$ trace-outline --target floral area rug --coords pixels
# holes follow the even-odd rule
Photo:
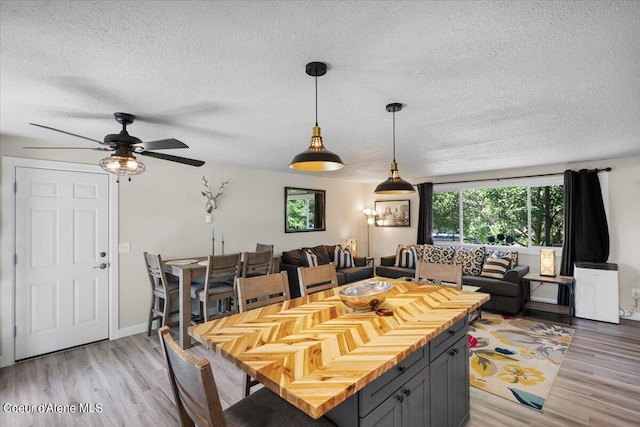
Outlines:
[[[555,325],[550,326],[544,323],[483,312],[482,319],[474,321],[469,328],[470,366],[470,385],[512,401],[516,402],[541,411],[550,392],[574,333],[573,329]]]

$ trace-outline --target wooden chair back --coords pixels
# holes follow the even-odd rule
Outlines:
[[[209,255],[207,261],[206,276],[209,282],[207,283],[227,281],[232,284],[241,274],[241,259],[242,255],[239,253],[234,254],[224,255]]]
[[[278,273],[247,278],[238,278],[238,291],[239,311],[244,312],[253,309],[285,301],[290,299],[290,294],[288,286],[288,280],[287,271]]]
[[[209,255],[207,260],[206,279],[204,289],[198,293],[198,298],[202,304],[202,319],[206,321],[233,314],[237,312],[236,291],[235,285],[237,279],[241,274],[241,253],[225,255]],[[223,312],[220,304],[218,304],[218,313],[212,316],[209,311],[209,302],[226,300],[226,306]],[[232,310],[232,300],[235,305]]]
[[[251,277],[270,274],[272,270],[272,251],[262,251],[260,252],[245,252],[242,273],[241,277]]]
[[[274,251],[274,245],[272,244],[265,244],[257,243],[256,246],[256,252],[259,252],[270,251],[272,260],[271,263],[271,269],[269,273],[270,274],[277,272],[276,266],[277,267],[276,263],[273,257]]]
[[[168,295],[169,291],[167,278],[162,265],[161,256],[158,254],[151,254],[144,251],[144,255],[149,279],[152,290],[152,292],[160,290]]]
[[[335,266],[332,262],[328,264],[312,267],[297,267],[301,296],[302,296],[329,289],[339,286]]]
[[[169,379],[182,426],[191,426],[195,424],[199,426],[226,427],[224,416],[217,389],[209,361],[205,359],[199,360],[181,349],[171,337],[169,328],[165,326],[159,329],[159,336],[164,357],[166,362]]]
[[[426,280],[430,280],[445,286],[453,286],[459,289],[462,289],[462,276],[463,266],[461,265],[429,263],[422,261],[418,261],[416,266],[415,281],[419,282]]]
[[[272,244],[265,244],[257,243],[256,246],[256,252],[258,252],[271,251],[273,254],[274,249],[274,245]]]

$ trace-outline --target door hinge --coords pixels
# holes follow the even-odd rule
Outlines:
[[[17,253],[14,253],[14,265],[17,265]]]
[[[14,338],[17,337],[17,326],[14,326]]]
[[[14,194],[18,193],[17,192],[17,181],[14,181]]]

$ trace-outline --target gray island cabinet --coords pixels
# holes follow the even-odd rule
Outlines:
[[[465,425],[469,419],[470,409],[468,349],[468,321],[466,316],[406,358],[390,370],[324,415],[339,426],[382,427],[457,427]]]

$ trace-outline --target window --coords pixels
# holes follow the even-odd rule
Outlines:
[[[490,181],[455,184],[434,184],[433,209],[433,233],[434,242],[454,242],[470,244],[561,247],[563,242],[563,193],[562,176],[553,176],[508,180],[508,184],[498,181]]]

